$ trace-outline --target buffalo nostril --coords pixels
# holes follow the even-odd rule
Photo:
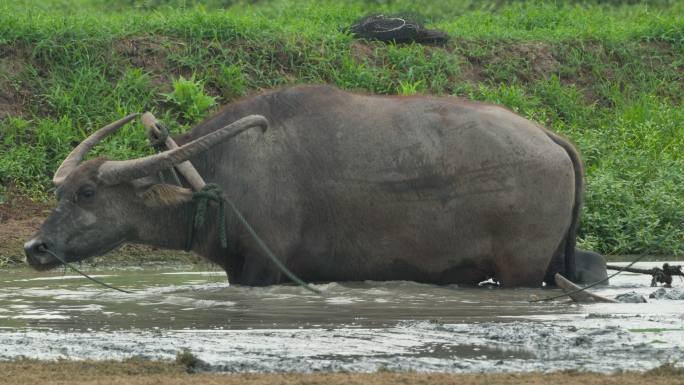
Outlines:
[[[24,244],[24,248],[27,255],[36,255],[43,254],[48,250],[46,243],[41,241],[40,239],[36,239],[34,238]]]
[[[53,262],[52,257],[48,254],[52,254],[49,249],[46,243],[38,238],[34,238],[25,243],[24,246],[26,257],[26,262],[30,265],[39,268],[48,265]]]

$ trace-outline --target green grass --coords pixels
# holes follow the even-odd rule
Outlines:
[[[459,96],[502,104],[569,137],[580,149],[586,164],[587,185],[580,246],[611,254],[643,253],[684,254],[684,3],[676,1],[606,1],[564,2],[534,1],[389,1],[313,2],[289,0],[246,2],[212,0],[197,8],[191,0],[134,0],[43,0],[0,3],[0,182],[41,200],[50,197],[50,175],[70,149],[92,130],[130,112],[151,110],[177,132],[185,131],[215,107],[255,91],[295,83],[331,83],[347,89],[386,94],[426,93]],[[453,38],[444,48],[355,41],[340,29],[368,12],[396,12],[401,11],[421,12],[430,26],[445,29]],[[127,158],[149,153],[141,126],[131,125],[99,146],[93,154],[106,154],[112,158]],[[0,187],[0,203],[6,190]]]

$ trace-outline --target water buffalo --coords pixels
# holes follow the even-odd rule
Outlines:
[[[208,182],[218,183],[275,253],[296,274],[306,281],[408,280],[442,284],[474,284],[492,277],[505,286],[538,286],[558,271],[573,277],[575,237],[582,194],[582,170],[579,155],[568,141],[504,108],[447,97],[416,96],[404,97],[373,96],[350,93],[328,86],[295,86],[253,96],[230,104],[185,134],[176,137],[181,148],[134,160],[112,161],[99,158],[80,163],[86,152],[103,137],[116,130],[121,123],[101,129],[76,148],[54,175],[59,203],[33,239],[24,244],[28,263],[39,270],[59,265],[47,250],[71,262],[108,252],[126,241],[173,249],[185,248],[194,212],[190,189],[162,183],[156,176],[160,170],[189,159]],[[232,283],[251,285],[273,285],[287,280],[227,211],[229,248],[219,246],[215,214],[193,241],[192,250],[225,268]],[[270,125],[264,132],[225,125],[254,113],[266,118]],[[251,125],[266,126],[264,118],[252,117]]]
[[[610,282],[607,279],[607,264],[605,258],[601,255],[595,252],[586,250],[576,249],[575,254],[575,276],[574,283],[591,284],[600,281],[604,281],[603,284],[606,285]]]

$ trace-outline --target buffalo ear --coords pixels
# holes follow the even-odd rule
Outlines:
[[[141,197],[145,205],[149,207],[159,207],[176,205],[187,202],[192,200],[193,193],[190,189],[174,185],[166,184],[155,184],[137,193],[139,197]]]

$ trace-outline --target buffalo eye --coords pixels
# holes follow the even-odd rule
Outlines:
[[[94,188],[89,186],[87,186],[80,189],[79,190],[77,194],[77,200],[82,199],[87,199],[92,198],[95,194],[96,192]]]

